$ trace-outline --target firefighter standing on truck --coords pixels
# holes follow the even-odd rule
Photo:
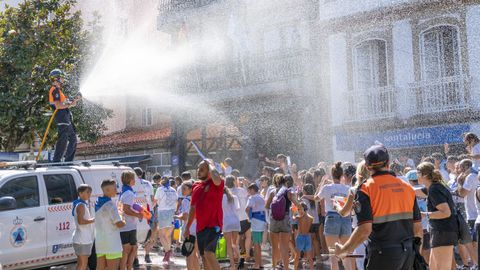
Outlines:
[[[421,214],[417,204],[414,190],[409,184],[398,178],[389,169],[389,155],[387,149],[382,145],[374,145],[365,151],[364,155],[366,166],[373,176],[358,188],[354,204],[354,209],[358,219],[358,226],[344,245],[336,243],[335,254],[342,259],[368,238],[367,253],[365,263],[366,270],[384,270],[382,269],[397,270],[412,269],[415,257],[414,246],[414,238],[422,238]]]
[[[55,121],[57,124],[58,136],[54,153],[53,162],[60,162],[65,155],[65,162],[73,161],[76,150],[77,140],[75,128],[72,122],[72,116],[69,108],[75,106],[76,106],[78,99],[82,96],[78,95],[72,102],[63,94],[62,88],[65,79],[65,75],[60,69],[55,69],[50,72],[49,77],[53,85],[52,86],[49,91],[49,103],[52,109],[57,111],[55,115]]]

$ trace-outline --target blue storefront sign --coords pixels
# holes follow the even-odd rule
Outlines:
[[[391,131],[368,133],[356,133],[336,132],[336,140],[337,150],[342,151],[362,151],[377,142],[383,143],[388,148],[406,148],[437,145],[442,145],[446,143],[452,144],[457,143],[463,143],[462,134],[470,130],[470,125],[466,124],[460,124],[456,125],[447,125],[419,128],[395,130]]]

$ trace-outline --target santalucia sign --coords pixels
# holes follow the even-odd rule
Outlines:
[[[344,131],[337,132],[336,139],[337,150],[342,151],[363,151],[374,143],[379,142],[383,144],[388,148],[402,148],[417,147],[433,145],[442,145],[446,143],[453,144],[462,142],[462,135],[466,132],[470,131],[470,125],[466,124],[460,124],[456,125],[448,125],[425,127],[410,129],[391,130],[382,132],[362,133],[348,133]]]

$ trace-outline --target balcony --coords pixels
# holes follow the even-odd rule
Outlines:
[[[218,63],[210,64],[197,64],[188,68],[183,70],[174,80],[172,87],[175,92],[183,94],[190,93],[197,93],[201,94],[206,93],[217,92],[223,90],[239,88],[255,85],[288,80],[295,77],[304,76],[308,70],[307,66],[308,60],[311,56],[310,52],[300,51],[287,53],[270,55],[254,55],[246,57],[242,59],[229,60]]]
[[[364,90],[357,90],[346,93],[346,98],[348,106],[347,110],[346,122],[358,122],[383,119],[394,117],[396,113],[396,99],[395,88],[392,86],[387,86]]]
[[[471,78],[466,76],[453,76],[451,77],[445,77],[434,80],[422,81],[410,84],[410,90],[409,94],[411,103],[414,108],[412,107],[414,115],[435,113],[456,110],[469,109],[471,104],[470,89]]]
[[[183,18],[180,13],[186,10],[198,8],[209,5],[217,0],[159,0],[158,11],[159,9],[159,14],[157,18],[157,29],[161,30],[171,25],[180,25]]]
[[[198,8],[204,6],[205,6],[216,1],[217,0],[159,0],[159,4],[158,8],[160,14],[163,14],[172,12],[176,12],[188,9]]]

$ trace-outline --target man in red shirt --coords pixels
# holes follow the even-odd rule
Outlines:
[[[224,182],[212,161],[203,160],[198,166],[197,173],[199,180],[194,183],[192,190],[191,204],[186,227],[184,234],[185,240],[190,237],[189,231],[194,219],[196,219],[196,231],[199,250],[203,260],[205,269],[214,270],[220,270],[220,266],[215,256],[215,251],[222,228],[223,218],[222,201],[224,189]]]

